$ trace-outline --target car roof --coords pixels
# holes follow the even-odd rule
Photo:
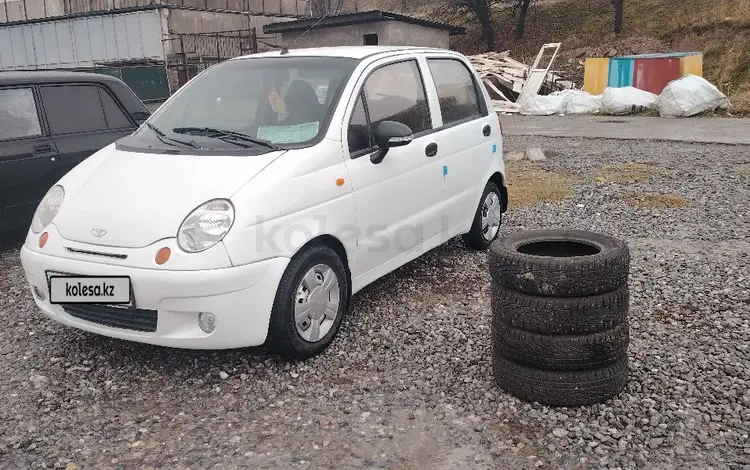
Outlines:
[[[101,74],[83,72],[61,71],[0,71],[0,85],[33,84],[68,82],[89,82],[112,83],[119,81],[115,78],[107,75]]]
[[[0,71],[0,86],[29,85],[71,83],[98,83],[103,84],[113,91],[129,113],[139,122],[146,119],[150,113],[143,103],[126,83],[115,77],[102,74],[66,71]]]
[[[337,46],[335,47],[325,47],[309,48],[289,49],[287,54],[282,55],[285,57],[308,57],[312,56],[321,57],[336,57],[360,59],[376,55],[387,55],[408,52],[420,53],[429,52],[443,52],[456,53],[447,49],[405,46]],[[281,51],[275,51],[252,54],[240,57],[241,58],[272,57],[277,57],[281,56]]]

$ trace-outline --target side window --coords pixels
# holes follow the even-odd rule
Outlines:
[[[348,130],[348,140],[350,153],[354,153],[368,149],[372,147],[371,134],[365,109],[362,94],[360,93],[352,115]]]
[[[128,118],[108,92],[102,88],[99,88],[98,90],[105,113],[106,118],[109,129],[119,129],[129,127],[133,126],[132,125]]]
[[[63,86],[47,86],[41,88],[41,94],[52,134],[65,134],[103,130],[107,128],[104,113],[99,96],[98,87],[91,85],[67,85]]]
[[[424,87],[416,61],[411,60],[384,66],[375,70],[367,79],[364,86],[364,91],[371,124],[374,125],[383,120],[390,120],[399,122],[409,126],[415,134],[432,128],[431,120]]]
[[[479,94],[469,70],[460,61],[452,59],[429,59],[428,64],[435,83],[444,125],[449,125],[466,119],[482,117],[482,113],[479,103]]]
[[[0,140],[28,137],[41,135],[41,128],[33,92],[31,88],[19,88],[15,89],[0,89]]]

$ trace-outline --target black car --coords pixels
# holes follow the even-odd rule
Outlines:
[[[128,86],[117,78],[93,73],[31,71],[27,72],[0,72],[0,233],[27,230],[39,202],[51,186],[76,165],[97,151],[132,132],[150,116],[149,111]]]

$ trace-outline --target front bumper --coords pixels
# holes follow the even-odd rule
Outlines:
[[[129,267],[59,257],[39,252],[24,246],[21,251],[21,261],[37,305],[50,318],[66,325],[110,337],[163,346],[191,349],[224,349],[262,345],[266,339],[272,307],[280,279],[289,262],[288,258],[275,258],[242,266],[219,269],[207,269],[195,271],[175,271]],[[143,332],[101,325],[69,315],[62,306],[50,304],[46,271],[55,271],[87,276],[130,276],[137,309],[157,310],[156,332]],[[199,312],[210,312],[216,316],[216,329],[211,333],[205,333],[198,325]],[[35,287],[45,293],[45,300],[40,300],[33,292]]]

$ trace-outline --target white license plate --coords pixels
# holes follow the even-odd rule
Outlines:
[[[50,300],[51,304],[74,303],[88,303],[121,305],[126,306],[131,304],[131,282],[129,277],[125,276],[74,276],[55,273],[48,273],[50,293]]]

